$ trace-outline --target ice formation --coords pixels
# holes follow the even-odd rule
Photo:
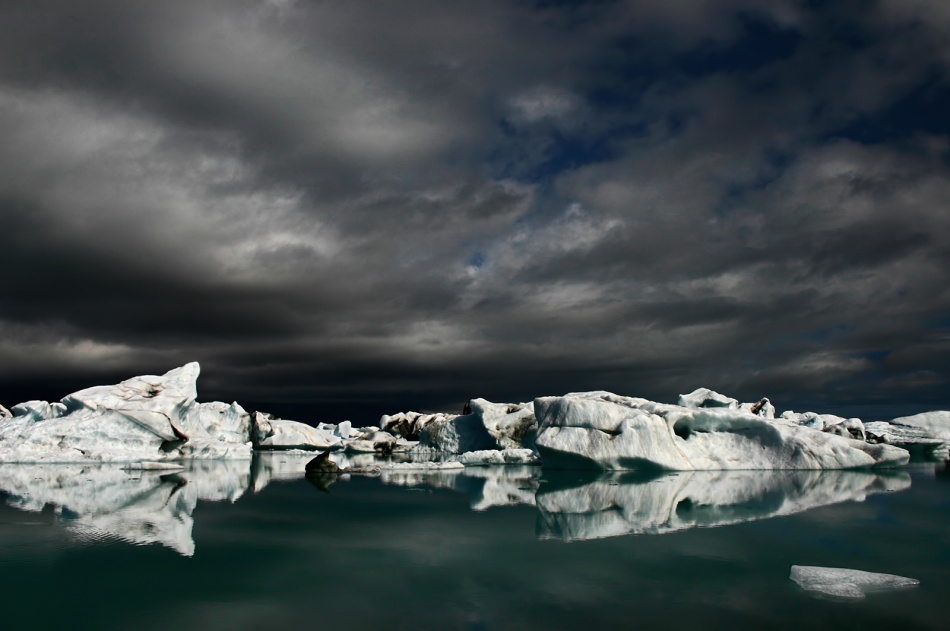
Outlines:
[[[279,419],[269,414],[257,412],[253,415],[252,441],[255,448],[260,449],[311,449],[315,450],[335,448],[341,445],[342,439],[331,431],[314,427],[301,422]]]
[[[809,428],[789,419],[769,420],[739,409],[725,406],[689,407],[662,404],[638,398],[624,397],[601,391],[535,399],[535,412],[540,423],[536,442],[544,465],[568,468],[596,466],[606,469],[718,470],[723,469],[841,469],[904,464],[910,457],[905,450],[882,444],[876,445]]]
[[[874,573],[852,569],[809,566],[792,566],[789,578],[805,590],[839,598],[860,599],[871,593],[911,587],[919,585],[919,580],[890,574]]]
[[[569,541],[601,538],[631,534],[663,534],[696,527],[712,527],[791,514],[826,505],[847,501],[862,501],[870,494],[904,489],[910,487],[910,476],[905,472],[892,472],[888,475],[862,471],[696,471],[671,473],[649,480],[626,480],[618,474],[603,474],[584,484],[558,488],[555,482],[542,485],[536,497],[539,512],[538,537]]]
[[[896,418],[888,422],[872,422],[865,425],[868,441],[884,443],[907,449],[913,453],[933,458],[947,459],[950,446],[950,411],[933,411],[912,416]]]
[[[479,416],[474,414],[446,417],[430,421],[419,433],[420,446],[455,454],[474,451],[497,448],[497,442],[490,434]]]
[[[96,386],[68,395],[59,403],[31,401],[12,407],[13,416],[0,421],[0,462],[61,462],[166,460],[178,458],[250,458],[251,447],[245,434],[240,434],[240,408],[235,404],[230,408],[206,408],[196,403],[196,380],[200,371],[198,363],[191,363],[160,376],[138,376],[113,386]],[[209,420],[209,416],[222,418],[217,424]]]
[[[535,465],[540,464],[540,460],[536,452],[530,449],[513,449],[493,450],[486,450],[467,452],[458,455],[457,461],[466,466],[482,466],[500,464],[512,464]]]
[[[314,426],[260,412],[249,413],[237,403],[196,402],[199,365],[193,362],[160,376],[144,375],[110,386],[96,386],[69,395],[59,402],[28,401],[0,410],[0,462],[155,462],[222,459],[251,459],[253,451],[286,450],[338,450],[372,457],[405,454],[415,467],[436,466],[448,460],[471,465],[498,464],[543,464],[552,468],[571,468],[701,470],[738,469],[839,469],[901,464],[909,459],[908,449],[946,456],[950,435],[950,412],[933,412],[882,423],[865,423],[828,414],[786,412],[775,419],[775,408],[767,398],[748,404],[703,387],[679,397],[679,406],[601,392],[574,393],[558,397],[542,397],[531,403],[495,403],[479,398],[470,400],[463,414],[405,412],[381,417],[379,426],[354,428],[350,421]]]

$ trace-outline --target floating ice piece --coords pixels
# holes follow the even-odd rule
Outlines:
[[[930,433],[933,437],[942,439],[946,441],[950,441],[950,411],[932,411],[911,416],[896,418],[889,422],[893,425],[899,425],[909,427],[917,428]]]
[[[789,578],[798,584],[802,589],[840,598],[857,599],[863,598],[869,593],[907,588],[919,585],[919,580],[895,575],[869,572],[851,569],[792,565]]]
[[[690,408],[718,408],[737,409],[739,405],[737,400],[718,393],[707,388],[699,388],[688,394],[684,395],[679,395],[678,402],[679,406]]]
[[[348,440],[345,444],[346,451],[357,453],[392,453],[396,447],[397,439],[391,433],[384,431],[377,431],[360,435],[359,438]]]
[[[305,449],[320,450],[338,447],[343,443],[340,437],[327,430],[322,430],[306,424],[294,421],[278,419],[268,413],[256,412],[252,415],[253,428],[251,433],[254,447],[258,449]]]
[[[380,427],[375,429],[389,432],[395,436],[400,436],[408,440],[416,441],[420,440],[420,434],[425,427],[431,423],[437,421],[443,423],[452,421],[458,415],[441,413],[428,414],[417,412],[401,412],[393,415],[383,415],[380,420]]]
[[[192,362],[179,368],[172,370],[161,376],[150,375],[134,377],[114,386],[96,386],[68,395],[62,402],[70,412],[83,409],[94,411],[105,411],[122,416],[167,441],[186,439],[189,426],[188,416],[192,413],[197,395],[196,381],[200,373],[198,362]]]
[[[424,470],[428,471],[465,469],[463,463],[452,461],[443,461],[439,462],[433,461],[409,462],[389,462],[377,462],[372,465],[373,469],[384,471],[403,471]]]
[[[911,416],[896,418],[888,423],[878,422],[867,424],[868,438],[874,441],[895,445],[927,456],[946,459],[950,442],[950,411],[932,411]]]
[[[914,454],[943,459],[947,459],[948,445],[948,440],[936,436],[933,431],[919,427],[901,424],[884,422],[870,422],[865,425],[867,438],[870,442],[890,444],[905,449]]]
[[[163,472],[184,470],[184,466],[176,462],[154,462],[142,461],[127,464],[121,467],[124,471],[161,471]]]
[[[504,449],[502,450],[484,450],[468,452],[458,455],[457,461],[467,466],[503,465],[507,464],[536,465],[540,465],[540,459],[537,453],[530,449]]]
[[[471,400],[469,404],[473,415],[478,418],[489,434],[496,441],[499,448],[504,449],[519,449],[533,446],[538,426],[534,411],[533,403],[505,404],[493,403],[481,398]]]
[[[200,371],[198,363],[191,363],[160,376],[147,375],[133,378],[112,386],[97,386],[68,395],[61,403],[29,402],[14,407],[14,417],[0,420],[0,462],[56,462],[165,460],[181,457],[180,448],[188,439],[186,431],[194,423],[190,417],[195,413],[196,380]]]
[[[629,475],[613,473],[602,474],[578,486],[575,473],[571,475],[569,486],[559,486],[556,472],[546,472],[549,482],[542,484],[536,497],[539,512],[538,535],[541,539],[584,540],[632,534],[663,534],[699,527],[713,527],[792,514],[818,507],[848,501],[862,501],[870,494],[908,489],[912,480],[906,472],[891,472],[887,475],[864,471],[697,471],[664,474],[652,479],[629,479]]]
[[[475,414],[470,414],[452,417],[447,416],[430,421],[419,433],[421,447],[426,447],[445,452],[456,454],[473,451],[497,448],[498,444],[485,427],[480,416]]]
[[[905,464],[910,456],[905,450],[886,445],[873,445],[804,427],[788,419],[769,420],[735,409],[690,408],[656,403],[644,399],[624,397],[601,391],[535,399],[535,412],[539,421],[537,446],[545,466],[554,468],[655,469],[677,470],[776,469],[842,469]]]

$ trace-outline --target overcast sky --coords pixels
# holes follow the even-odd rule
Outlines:
[[[769,395],[779,407],[855,413],[871,418],[950,406],[950,3],[945,0],[677,0],[629,2],[383,0],[281,1],[35,2],[0,4],[0,403],[62,396],[75,389],[201,361],[200,399],[233,399],[311,420],[359,419],[404,409],[457,409],[471,396],[506,402],[593,388],[669,401],[701,385],[750,401]]]

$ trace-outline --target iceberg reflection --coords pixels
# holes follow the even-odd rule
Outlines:
[[[569,541],[593,539],[633,534],[662,534],[698,527],[713,527],[792,514],[819,507],[847,501],[863,501],[868,494],[908,489],[912,481],[908,472],[822,471],[697,471],[670,473],[650,480],[609,473],[569,487],[555,477],[541,486],[536,497],[538,510],[537,533],[539,538]]]
[[[111,465],[21,464],[0,466],[0,491],[6,494],[6,504],[24,511],[39,512],[49,505],[58,521],[81,541],[121,540],[137,545],[158,544],[168,547],[185,556],[192,556],[195,551],[192,514],[198,501],[235,501],[250,485],[250,461],[201,461],[188,464],[187,468],[132,469]]]
[[[382,484],[448,490],[467,494],[471,510],[479,511],[506,506],[537,506],[537,537],[570,541],[633,534],[660,534],[698,527],[712,527],[785,515],[846,501],[861,501],[869,494],[908,488],[912,480],[907,472],[825,471],[730,471],[669,473],[649,480],[617,473],[578,478],[578,473],[547,472],[543,481],[540,467],[513,465],[445,469],[381,468],[374,473]],[[17,510],[37,512],[51,509],[56,521],[81,542],[119,540],[138,545],[160,544],[188,557],[195,553],[193,512],[198,502],[235,502],[249,491],[260,492],[272,482],[304,479],[312,454],[257,454],[253,460],[193,461],[182,467],[144,463],[137,470],[114,465],[24,464],[0,466],[0,497]],[[310,481],[324,492],[334,482],[352,479],[345,473]]]

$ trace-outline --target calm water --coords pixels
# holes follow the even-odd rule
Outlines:
[[[652,479],[559,473],[524,467],[467,469],[461,473],[387,475],[312,482],[302,477],[303,458],[277,454],[248,463],[209,463],[181,472],[132,472],[112,467],[2,465],[0,478],[0,593],[4,594],[2,628],[175,629],[375,628],[398,629],[595,629],[599,628],[888,629],[945,628],[950,591],[950,480],[942,465],[921,465],[888,475],[849,472],[674,474]],[[846,602],[813,596],[787,579],[792,564],[843,567],[911,576],[922,581],[918,588]]]

